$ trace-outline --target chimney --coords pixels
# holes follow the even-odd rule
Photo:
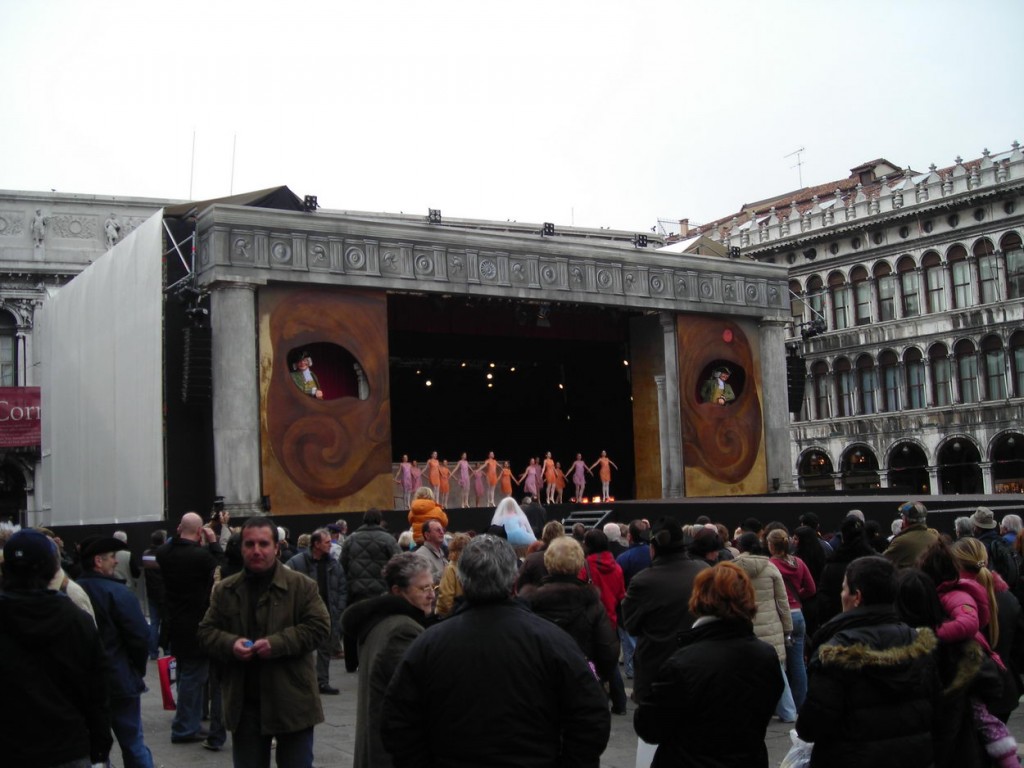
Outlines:
[[[680,237],[684,238],[688,236],[689,232],[689,218],[685,218],[679,220]]]

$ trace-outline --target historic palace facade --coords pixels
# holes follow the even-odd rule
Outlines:
[[[1009,150],[919,172],[879,159],[855,167],[847,178],[747,205],[737,214],[701,228],[702,234],[725,245],[734,257],[788,265],[793,322],[788,332],[793,484],[807,490],[888,488],[909,494],[1024,493],[1024,203],[1024,155],[1016,141]]]

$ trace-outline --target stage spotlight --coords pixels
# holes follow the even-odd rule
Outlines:
[[[303,212],[313,212],[319,208],[317,196],[313,195],[305,195],[303,201]]]
[[[633,241],[634,246],[638,248],[644,248],[648,247],[648,237],[644,234],[635,234]]]
[[[493,374],[489,372],[486,375],[486,379],[488,380],[492,380],[493,378]]]
[[[432,381],[429,379],[428,378],[425,382],[425,386],[427,387],[431,387],[432,385]]]
[[[428,209],[428,218],[427,216],[428,223],[435,224],[440,224],[442,219],[440,209],[434,209],[430,208],[432,209]]]
[[[733,246],[728,249],[728,254],[729,258],[740,258],[740,248],[736,246]]]
[[[593,496],[592,499],[592,503],[597,504],[601,502],[601,497],[599,496]]]
[[[555,228],[554,224],[549,222],[545,222],[542,226],[542,230],[541,232],[542,236],[554,236],[555,232]]]

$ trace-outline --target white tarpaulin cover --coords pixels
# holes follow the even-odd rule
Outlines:
[[[162,417],[162,211],[151,217],[48,300],[37,317],[42,405],[42,507],[38,524],[59,525],[161,521],[164,507]]]

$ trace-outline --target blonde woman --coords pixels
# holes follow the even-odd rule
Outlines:
[[[440,582],[436,607],[436,614],[443,619],[453,612],[457,600],[463,593],[461,584],[457,577],[456,566],[460,554],[465,546],[472,538],[466,533],[457,533],[452,538],[449,544],[448,561]]]

